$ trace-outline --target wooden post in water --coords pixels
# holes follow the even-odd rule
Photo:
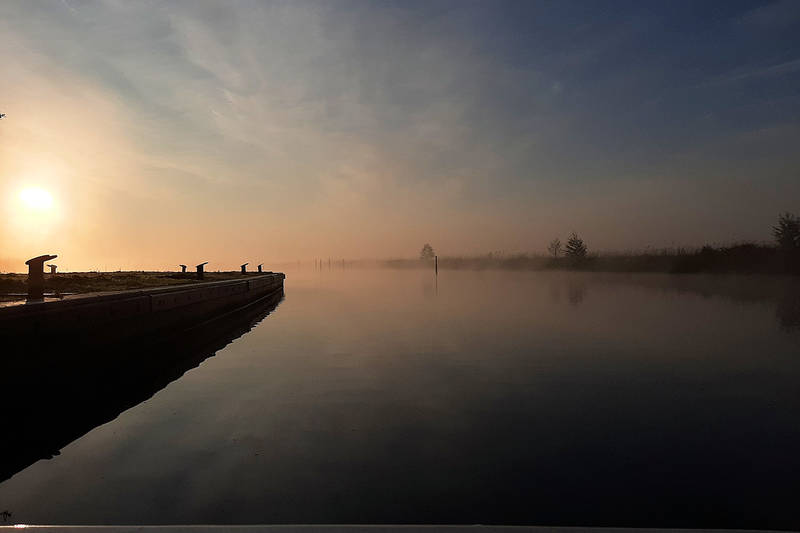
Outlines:
[[[438,276],[438,255],[436,255],[435,258],[435,275]]]

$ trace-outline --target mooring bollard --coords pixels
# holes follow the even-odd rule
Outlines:
[[[182,264],[178,265],[181,267],[183,275],[184,274],[185,274],[187,269],[187,265]]]
[[[205,262],[201,263],[196,266],[197,272],[197,279],[202,280],[204,279],[204,265],[208,264],[208,262]]]
[[[241,271],[242,273],[246,273],[246,266],[250,263],[245,263],[241,265]]]
[[[57,272],[57,265],[51,264],[49,265],[48,265],[50,269],[50,273],[51,275],[55,275]]]
[[[259,264],[257,267],[258,272],[261,273],[262,273],[262,268],[263,264]]]
[[[46,261],[49,261],[57,257],[57,255],[43,255],[28,260],[26,263],[29,267],[28,280],[28,293],[27,298],[30,300],[39,300],[43,299],[44,293],[44,277],[43,266]]]

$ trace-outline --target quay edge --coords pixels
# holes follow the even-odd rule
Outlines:
[[[0,337],[7,348],[11,345],[32,348],[47,345],[63,346],[66,342],[83,340],[96,344],[106,341],[122,341],[128,338],[162,333],[188,327],[264,297],[283,291],[285,275],[281,273],[266,273],[240,279],[151,288],[67,296],[60,300],[36,302],[0,308]]]

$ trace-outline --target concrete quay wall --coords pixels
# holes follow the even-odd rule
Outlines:
[[[172,330],[178,328],[191,326],[220,314],[282,291],[285,275],[281,273],[268,273],[244,277],[240,279],[184,285],[68,296],[61,300],[29,303],[22,305],[0,308],[0,336],[5,342],[38,344],[43,341],[56,342],[82,337],[91,342],[122,339],[126,337]]]

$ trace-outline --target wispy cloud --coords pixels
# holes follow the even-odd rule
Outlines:
[[[738,82],[751,79],[763,78],[791,74],[800,71],[800,58],[779,63],[745,68],[739,68],[720,76],[711,79],[699,85],[701,87],[721,85]]]

